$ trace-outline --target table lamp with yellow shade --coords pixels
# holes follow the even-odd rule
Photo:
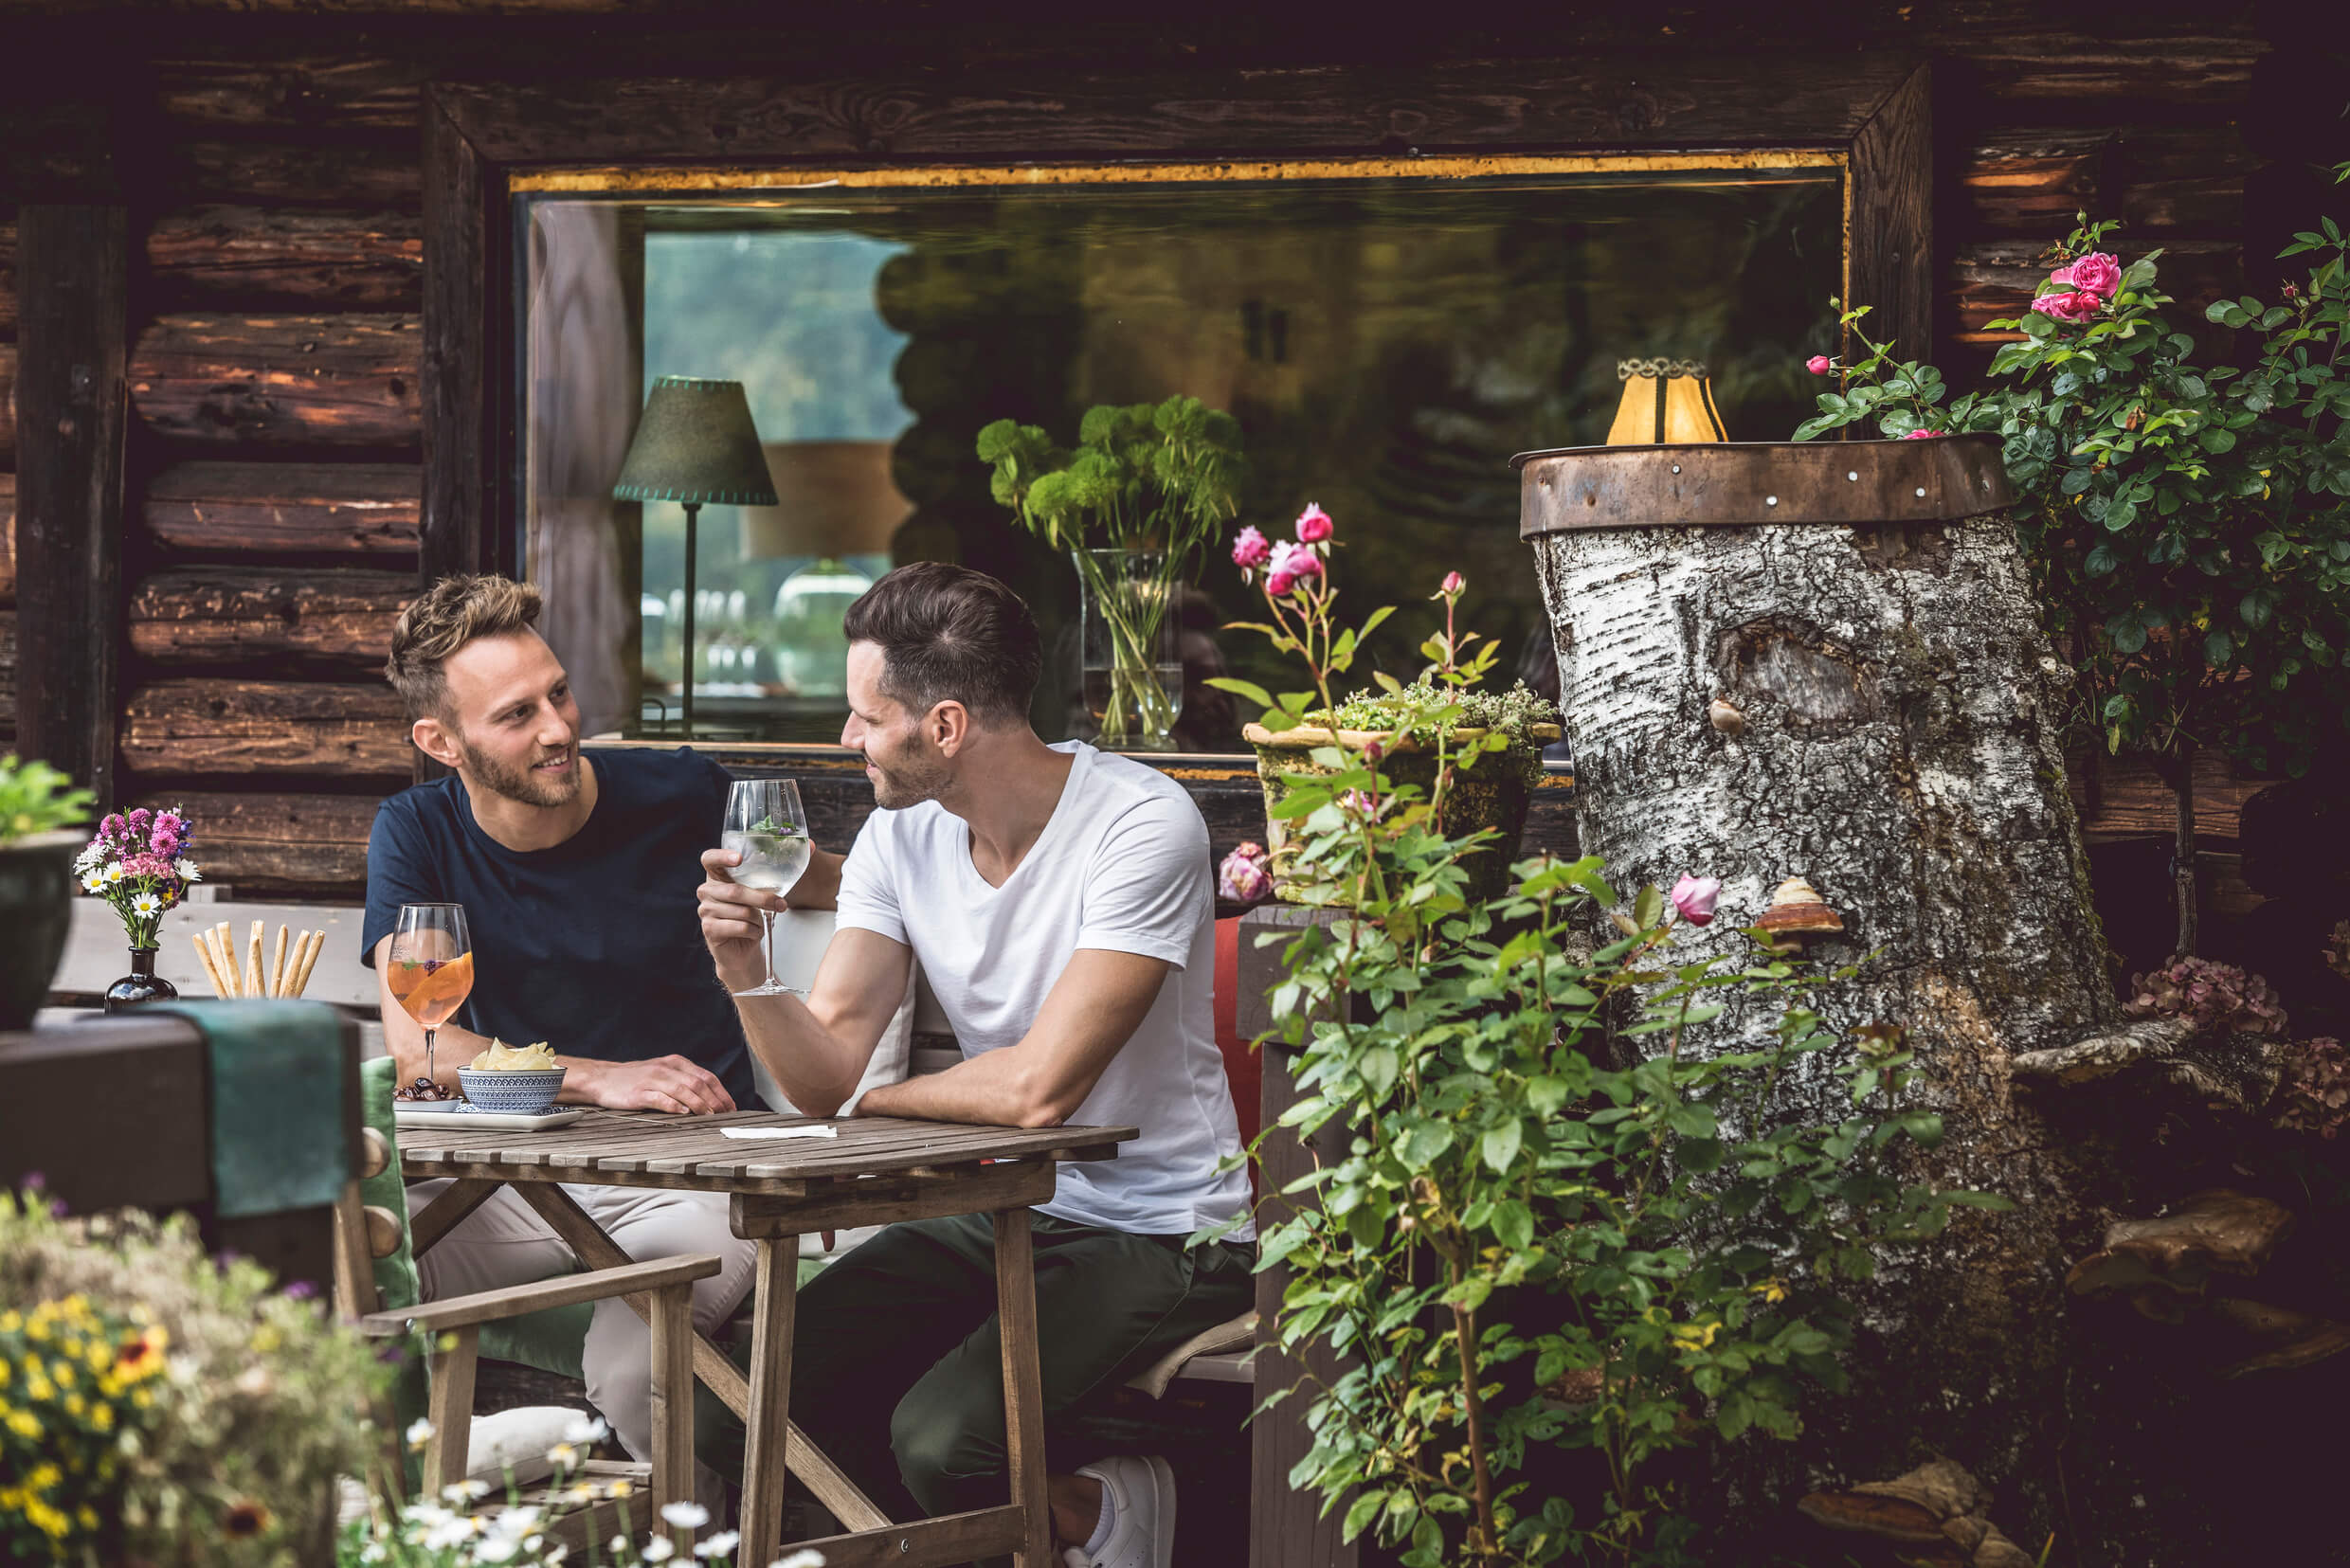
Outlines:
[[[1606,444],[1668,444],[1726,441],[1726,435],[1711,397],[1706,365],[1698,360],[1657,358],[1619,360],[1617,373],[1625,386],[1616,419],[1606,438]]]

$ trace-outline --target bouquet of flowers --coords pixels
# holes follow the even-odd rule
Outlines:
[[[187,886],[202,879],[196,864],[186,856],[192,831],[185,813],[175,808],[155,812],[142,807],[126,814],[108,814],[92,840],[77,858],[75,868],[85,892],[110,902],[121,920],[133,949],[155,949],[161,915],[183,899]]]

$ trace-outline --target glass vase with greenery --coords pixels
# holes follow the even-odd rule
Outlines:
[[[1857,310],[1843,318],[1866,354],[1847,368],[1818,357],[1812,369],[1844,377],[1795,436],[1800,441],[1858,424],[1902,440],[1964,432],[1998,433],[2019,501],[2015,514],[2056,635],[2067,640],[2079,674],[2080,717],[2111,749],[2148,754],[2177,796],[2178,954],[2196,948],[2194,763],[2198,750],[2222,748],[2255,766],[2301,774],[2326,747],[2341,748],[2350,714],[2350,369],[2341,362],[2350,319],[2350,243],[2330,218],[2282,252],[2319,259],[2305,283],[2287,283],[2275,304],[2246,297],[2211,303],[2206,319],[2239,333],[2233,363],[2199,362],[2195,339],[2167,319],[2155,250],[2125,264],[2103,247],[2117,225],[2082,219],[2026,315],[1991,325],[2022,333],[1995,355],[1989,386],[1952,400],[1941,372],[1866,338]]]
[[[1181,709],[1181,675],[1171,652],[1178,590],[1202,548],[1215,541],[1237,512],[1241,461],[1238,422],[1191,397],[1175,396],[1156,405],[1097,406],[1083,415],[1076,448],[1061,448],[1042,427],[1000,419],[979,432],[977,455],[993,468],[992,493],[1030,532],[1071,558],[1084,590],[1089,639],[1103,642],[1101,676],[1088,678],[1086,700],[1100,721],[1100,744],[1114,748],[1164,748]]]

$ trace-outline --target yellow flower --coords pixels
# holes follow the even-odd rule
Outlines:
[[[76,1368],[71,1361],[62,1358],[55,1361],[51,1370],[51,1376],[59,1385],[69,1389],[76,1386]]]
[[[36,1417],[28,1411],[19,1410],[9,1413],[5,1419],[8,1427],[19,1436],[30,1441],[38,1441],[42,1435],[42,1428]]]
[[[1776,1304],[1786,1299],[1788,1292],[1785,1282],[1776,1275],[1751,1288],[1752,1292],[1758,1294],[1767,1303]]]
[[[79,1418],[84,1415],[85,1403],[81,1397],[77,1393],[68,1395],[63,1402],[63,1407],[68,1415]]]
[[[257,1329],[251,1340],[251,1346],[257,1352],[266,1354],[280,1347],[281,1336],[274,1325],[264,1324]]]
[[[90,1412],[91,1424],[100,1433],[111,1432],[114,1424],[114,1413],[111,1405],[102,1402],[93,1405]]]

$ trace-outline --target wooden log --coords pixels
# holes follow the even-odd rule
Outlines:
[[[16,330],[17,306],[16,301],[17,284],[15,271],[15,226],[13,222],[0,224],[0,337],[12,337]]]
[[[2093,127],[2006,131],[1978,142],[1966,151],[1958,175],[1964,207],[1943,218],[1946,232],[1988,234],[2024,233],[2052,238],[2068,230],[2077,211],[2096,211],[2114,135],[2108,128]]]
[[[0,470],[0,604],[13,604],[16,586],[15,547],[15,520],[16,480],[13,473]]]
[[[367,843],[381,796],[260,792],[124,791],[149,808],[184,807],[198,832],[196,856],[209,881],[230,885],[354,887],[364,882]]]
[[[352,683],[175,679],[149,684],[133,693],[123,711],[118,745],[125,764],[142,773],[182,776],[305,775],[342,778],[407,779],[413,766],[407,721],[394,694],[381,682]]]
[[[410,213],[305,212],[215,205],[163,216],[147,237],[147,255],[164,306],[211,310],[334,307],[342,309],[415,311],[421,303],[423,250],[420,218]]]
[[[13,464],[16,427],[15,409],[15,393],[17,352],[14,343],[0,342],[0,464]]]
[[[2071,105],[2099,99],[2165,105],[2220,106],[2242,103],[2251,93],[2252,65],[2272,47],[2267,40],[2246,34],[2116,37],[2035,28],[2027,26],[1945,30],[1937,49],[1971,65],[1979,91],[1989,99]]]
[[[414,447],[420,433],[419,374],[422,347],[421,323],[415,315],[169,315],[158,318],[140,335],[131,366],[133,406],[151,429],[167,438],[218,444]]]
[[[172,568],[145,578],[133,589],[128,613],[129,642],[134,653],[161,663],[230,663],[268,658],[307,658],[378,669],[388,656],[396,617],[419,590],[413,574],[356,568],[262,571],[232,566]]]
[[[389,56],[351,53],[271,60],[235,52],[210,58],[194,52],[154,62],[158,108],[172,121],[208,127],[313,132],[359,130],[412,134],[418,118],[421,84],[442,66],[436,51],[414,49]]]
[[[2104,836],[2141,835],[2172,836],[2176,826],[2176,797],[2146,756],[2130,752],[2117,757],[2077,749],[2068,755],[2068,771],[2076,806],[2081,812],[2085,832]],[[2239,777],[2224,753],[2204,749],[2196,754],[2192,767],[2198,834],[2232,839],[2240,837],[2241,813],[2247,800],[2277,780]]]
[[[415,210],[421,203],[421,175],[411,133],[396,141],[353,143],[311,140],[199,141],[183,144],[178,150],[176,182],[185,197],[208,202],[250,203],[271,207],[358,207]]]
[[[421,474],[415,465],[372,463],[253,463],[203,461],[176,465],[158,474],[148,486],[142,508],[143,526],[158,543],[178,550],[290,553],[358,552],[373,556],[412,556],[418,548]]]
[[[2245,181],[2264,161],[2247,146],[2240,126],[2232,123],[2208,127],[2149,127],[2125,130],[2116,143],[2117,190],[2116,213],[2124,223],[2123,234],[2143,243],[2159,235],[2189,235],[2213,238],[2241,236],[2245,223]]]

